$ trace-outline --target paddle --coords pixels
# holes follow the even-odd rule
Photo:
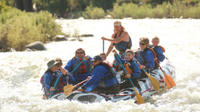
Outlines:
[[[55,84],[54,82],[54,87],[55,89],[57,85],[59,80],[62,75],[60,71],[59,74],[59,76],[57,78]],[[48,98],[51,98],[54,92],[55,91],[50,91],[50,94]]]
[[[147,71],[143,68],[141,66],[138,61],[137,61],[140,66],[140,68],[145,72],[145,76],[146,74],[149,79],[153,87],[156,91],[158,91],[160,87],[160,85],[159,81],[154,78],[154,77],[147,73]],[[125,64],[125,67],[128,73],[131,74],[132,72],[132,71],[128,65],[129,64]]]
[[[73,72],[75,72],[78,68],[85,60],[83,59],[71,72],[69,73],[73,74]]]
[[[140,70],[141,68],[144,72],[146,76],[147,76],[151,83],[154,89],[154,90],[158,91],[160,88],[160,82],[152,76],[143,68],[139,62],[135,59],[139,65],[140,66]]]
[[[149,79],[154,89],[154,90],[158,91],[160,88],[160,82],[154,78],[154,77],[147,73],[147,72],[142,66],[142,69],[145,73]]]
[[[129,77],[128,79],[129,81],[133,87],[136,95],[136,98],[137,104],[141,104],[144,103],[144,99],[142,97],[138,92],[131,79]],[[126,74],[128,75],[128,73],[121,61],[119,55],[117,54],[115,54],[116,59],[119,63],[123,69]]]
[[[104,54],[104,49],[105,43],[103,39],[103,41],[103,52]]]
[[[162,69],[160,65],[159,66],[164,75],[164,81],[168,88],[169,89],[175,86],[176,86],[176,84],[172,78],[169,76],[171,75],[169,75]]]
[[[64,86],[64,93],[67,97],[72,91],[74,91],[75,88],[81,85],[90,79],[88,78],[79,83],[73,86],[74,85],[69,84],[66,86]]]

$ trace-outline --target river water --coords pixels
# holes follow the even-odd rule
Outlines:
[[[94,56],[102,52],[102,40],[100,39],[102,36],[109,37],[112,35],[113,29],[113,23],[115,20],[111,19],[89,20],[80,19],[72,20],[61,20],[56,20],[57,24],[61,24],[63,32],[73,35],[82,34],[92,34],[95,36],[93,37],[82,38],[83,41],[70,41],[70,37],[69,41],[55,42],[45,44],[47,51],[28,52],[14,52],[0,53],[0,112],[94,112],[92,111],[99,112],[200,112],[200,36],[200,20],[190,19],[137,19],[139,20],[131,19],[124,19],[120,20],[125,28],[131,36],[133,44],[133,49],[137,49],[139,45],[138,42],[140,37],[147,37],[151,39],[155,36],[159,37],[161,41],[160,44],[165,47],[167,56],[176,69],[176,87],[166,91],[162,94],[154,95],[151,100],[152,101],[141,105],[134,104],[134,100],[115,102],[117,103],[103,101],[99,103],[87,104],[83,104],[76,101],[68,101],[46,100],[41,99],[42,94],[41,85],[39,81],[41,76],[47,68],[46,63],[51,59],[58,57],[63,59],[64,65],[73,56],[76,49],[81,47],[85,49],[87,55]],[[111,53],[107,60],[112,61],[113,57]],[[107,50],[109,43],[105,41],[105,49]]]

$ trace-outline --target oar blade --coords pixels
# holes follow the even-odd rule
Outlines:
[[[64,86],[64,94],[67,96],[73,91],[74,87],[73,85],[66,85],[68,86]]]
[[[154,89],[154,90],[158,91],[160,88],[160,82],[152,76],[150,75],[146,72],[145,73],[148,77]]]
[[[149,79],[154,89],[154,90],[158,91],[160,88],[160,82],[152,76],[149,75]]]
[[[164,80],[168,88],[169,89],[175,86],[176,86],[176,84],[170,76],[166,74],[164,74]]]
[[[144,103],[144,99],[142,97],[138,92],[135,87],[134,90],[135,91],[137,104],[143,104]]]

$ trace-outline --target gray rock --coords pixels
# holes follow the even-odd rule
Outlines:
[[[0,52],[5,52],[10,51],[9,47],[8,47],[2,42],[0,42]]]
[[[67,38],[63,35],[58,35],[55,37],[55,41],[67,41]]]
[[[83,34],[78,37],[94,37],[94,35],[92,34]]]
[[[43,43],[38,41],[31,43],[26,46],[26,48],[28,48],[34,51],[41,50],[46,50],[46,49]]]

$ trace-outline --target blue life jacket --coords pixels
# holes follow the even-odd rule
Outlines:
[[[94,90],[97,87],[102,87],[106,89],[108,87],[114,86],[114,85],[118,84],[118,82],[115,76],[113,71],[111,70],[113,69],[104,63],[102,63],[96,66],[95,67],[92,72],[91,75],[91,79],[86,82],[83,86],[82,88],[87,92]]]
[[[132,41],[130,35],[129,37],[129,41],[128,42],[122,41],[118,43],[114,43],[115,48],[120,52],[123,53],[128,49],[131,49],[132,45]],[[113,37],[116,38],[116,35]],[[121,34],[120,33],[120,35],[121,35]]]
[[[144,61],[142,55],[142,51],[138,51],[136,52],[135,53],[135,57],[139,63],[140,64],[144,64]]]
[[[136,78],[140,78],[141,77],[141,73],[142,73],[140,69],[139,64],[138,64],[136,59],[133,57],[134,58],[129,61],[121,58],[120,59],[123,64],[126,63],[128,63],[129,67],[132,71],[131,76],[136,79]]]
[[[43,76],[42,76],[40,80],[41,80],[41,83],[43,87],[44,91],[45,94],[47,98],[48,98],[48,97],[50,93],[50,88],[55,86],[54,85],[54,84],[56,80],[59,75],[59,73],[60,71],[55,72],[47,71],[46,71]],[[60,78],[58,83],[55,89],[57,90],[53,93],[55,94],[61,92],[63,92],[63,88],[67,83],[66,77],[63,75],[62,74],[61,78]]]
[[[139,64],[138,65],[137,60],[133,59],[127,62],[131,63],[130,64],[129,68],[130,67],[132,71],[132,73],[131,74],[134,79],[140,78],[141,77],[141,73],[142,73],[140,69]]]
[[[139,62],[140,64],[145,66],[147,70],[148,69],[151,70],[155,68],[156,68],[156,63],[154,59],[154,54],[150,48],[147,48],[142,51],[137,52],[136,58]]]
[[[164,52],[163,49],[165,49],[161,46],[157,46],[153,47],[154,52],[155,50],[156,56],[157,58],[159,62],[160,62],[164,61],[165,57],[166,56],[162,53]]]
[[[81,75],[80,70],[80,65],[77,69],[77,70],[72,73],[73,77],[75,78],[76,82],[75,84],[80,82],[84,80],[89,76],[90,76],[90,73],[92,65],[91,58],[88,60],[86,60],[82,63],[85,65],[86,69],[86,73],[82,73]],[[68,70],[70,72],[74,70],[74,67],[75,69],[80,62],[82,62],[78,59],[80,58],[71,58],[73,59],[69,60],[67,64],[64,68]]]

